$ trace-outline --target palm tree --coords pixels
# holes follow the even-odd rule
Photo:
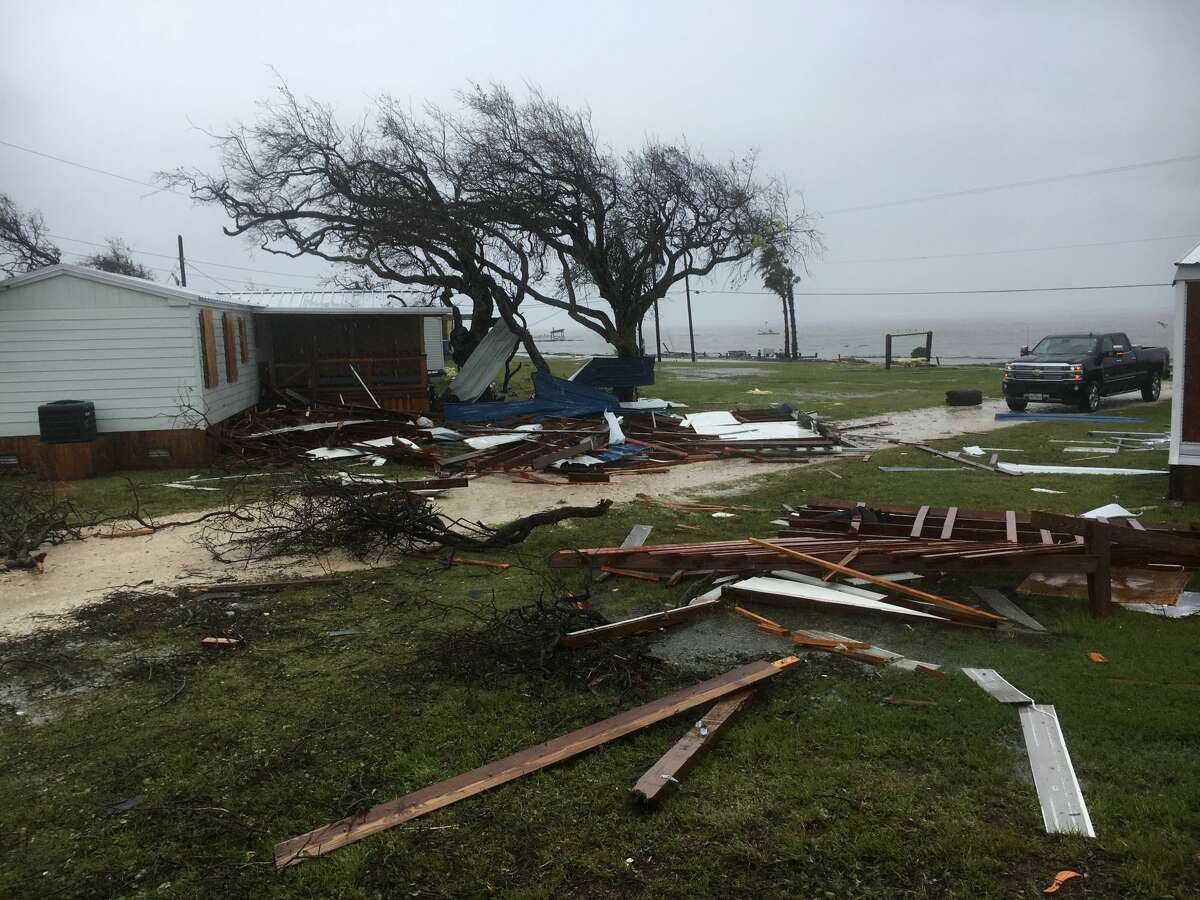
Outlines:
[[[784,329],[784,359],[798,359],[798,350],[793,286],[799,280],[787,262],[784,252],[773,242],[764,240],[760,247],[755,267],[766,289],[779,296],[782,306]]]

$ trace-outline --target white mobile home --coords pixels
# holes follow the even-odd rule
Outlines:
[[[314,300],[345,292],[290,294],[259,292],[213,296],[71,265],[56,265],[0,282],[0,465],[14,465],[63,479],[149,465],[195,465],[210,461],[214,448],[208,428],[258,404],[261,394],[412,412],[426,412],[429,402],[428,372],[444,366],[445,310],[387,305],[386,299],[359,296],[333,303]],[[45,440],[38,407],[67,399],[94,404],[96,439],[67,442]]]
[[[206,428],[258,403],[259,391],[252,308],[144,280],[66,264],[53,266],[0,282],[0,456],[61,479],[154,462],[191,466],[210,458]],[[88,444],[41,444],[38,406],[66,399],[89,401],[95,405],[97,440]]]

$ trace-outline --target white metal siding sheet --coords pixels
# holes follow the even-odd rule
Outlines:
[[[193,352],[198,382],[203,385],[201,349],[199,339],[198,321],[200,308],[213,308],[214,336],[218,375],[218,382],[215,387],[202,389],[204,414],[208,424],[216,424],[256,404],[259,396],[258,359],[255,344],[253,316],[248,312],[230,312],[235,324],[238,317],[244,318],[250,359],[246,363],[241,362],[238,337],[235,331],[233,345],[238,371],[237,381],[231,384],[227,378],[224,337],[223,309],[201,306],[191,308],[190,313],[197,324],[197,334]]]
[[[0,291],[0,436],[38,435],[37,405],[54,400],[69,399],[90,400],[96,405],[98,431],[113,432],[188,427],[178,419],[181,399],[194,395],[197,385],[195,310],[180,301],[170,301],[136,291],[76,277],[69,273]]]
[[[426,316],[422,321],[427,370],[432,371],[442,371],[445,367],[445,359],[443,343],[443,317]]]

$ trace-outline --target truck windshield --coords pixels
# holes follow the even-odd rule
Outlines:
[[[1031,350],[1032,354],[1047,355],[1062,355],[1083,354],[1091,352],[1096,338],[1088,336],[1051,336],[1043,339]]]

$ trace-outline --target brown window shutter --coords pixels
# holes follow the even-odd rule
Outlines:
[[[239,316],[237,320],[240,355],[240,359],[243,364],[250,362],[250,355],[247,334],[246,322],[245,317]]]
[[[234,315],[225,311],[222,315],[223,333],[223,340],[225,359],[226,375],[228,383],[236,383],[238,376],[238,366],[236,354],[235,331]]]
[[[215,388],[219,381],[216,354],[214,324],[212,310],[203,308],[200,312],[200,333],[203,364],[203,380],[205,388]]]

